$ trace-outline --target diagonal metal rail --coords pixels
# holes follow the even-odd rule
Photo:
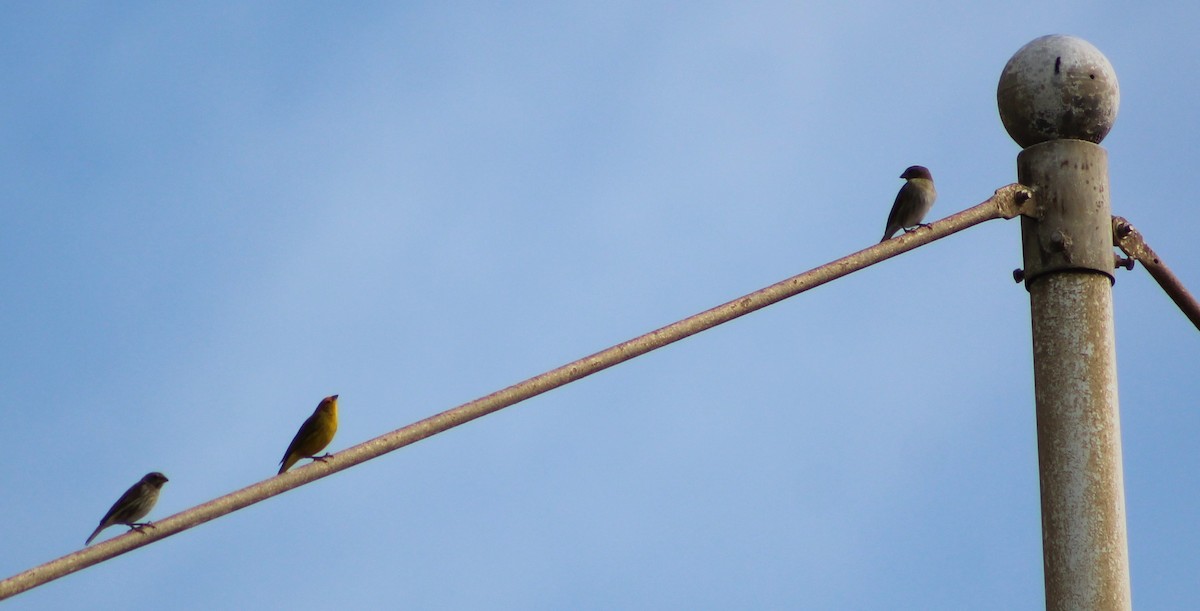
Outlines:
[[[973,207],[896,238],[875,245],[627,341],[618,344],[503,389],[364,442],[333,455],[324,462],[316,462],[254,484],[157,521],[142,532],[130,532],[61,557],[0,581],[0,600],[128,552],[390,452],[621,363],[745,315],[946,236],[995,218],[1011,219],[1032,209],[1031,192],[1017,183],[997,189],[993,197]]]
[[[1120,248],[1126,254],[1142,264],[1190,321],[1200,330],[1200,305],[1179,279],[1153,249],[1145,241],[1141,233],[1125,218],[1118,216],[1113,216],[1113,229],[1114,245]]]

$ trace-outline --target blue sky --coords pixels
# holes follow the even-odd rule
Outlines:
[[[1197,165],[1200,9],[1193,3],[935,3],[617,3],[593,4],[356,3],[52,4],[9,6],[0,25],[3,224],[0,228],[0,383],[6,396],[0,570],[4,577],[77,549],[117,495],[151,469],[171,477],[151,518],[164,517],[274,474],[284,447],[322,396],[340,393],[341,421],[334,452],[877,242],[905,166],[930,166],[941,194],[931,219],[974,205],[1014,179],[1017,148],[999,124],[994,89],[1007,58],[1037,35],[1068,32],[1088,39],[1110,58],[1121,85],[1121,112],[1107,141],[1114,213],[1129,217],[1194,292],[1200,292],[1200,242],[1183,234],[1200,225],[1191,168]],[[1028,609],[1044,603],[1027,293],[1009,275],[1020,264],[1019,223],[994,221],[468,425],[16,597],[11,609],[109,608],[724,609]],[[1200,337],[1143,271],[1120,272],[1114,291],[1133,596],[1139,608],[1186,609],[1200,596],[1200,528],[1195,521]]]

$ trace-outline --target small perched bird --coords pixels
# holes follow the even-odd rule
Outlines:
[[[888,240],[898,231],[903,229],[907,232],[910,227],[920,226],[922,221],[931,208],[937,196],[930,170],[922,166],[916,165],[907,168],[899,178],[906,179],[906,183],[900,188],[888,218],[882,242]]]
[[[321,400],[319,404],[311,416],[303,423],[288,447],[281,461],[281,466],[278,473],[282,474],[302,458],[310,458],[321,461],[331,455],[327,453],[321,456],[315,456],[332,441],[338,427],[337,406],[338,395],[332,395]]]
[[[169,480],[160,472],[151,472],[144,476],[141,480],[126,491],[107,512],[97,527],[85,542],[85,546],[89,545],[103,529],[116,524],[129,525],[131,529],[140,531],[146,526],[152,526],[149,522],[141,523],[137,521],[147,516],[157,502],[161,488]]]

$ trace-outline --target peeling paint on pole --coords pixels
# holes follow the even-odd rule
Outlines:
[[[1042,508],[1044,559],[1047,605],[1050,609],[1131,609],[1128,575],[1127,543],[1115,353],[1113,342],[1111,290],[1106,277],[1082,274],[1049,274],[1030,288],[1034,346],[1034,365]]]

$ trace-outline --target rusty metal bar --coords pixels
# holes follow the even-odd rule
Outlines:
[[[315,462],[249,486],[158,521],[142,532],[130,532],[53,560],[0,581],[0,600],[149,544],[308,483],[330,475],[587,376],[773,304],[787,298],[977,224],[999,218],[1011,219],[1031,209],[1028,189],[1014,183],[997,190],[993,197],[975,206],[907,234],[870,247],[625,342],[613,346],[524,381],[336,453],[323,462]]]
[[[1200,305],[1179,279],[1151,247],[1145,241],[1142,235],[1127,219],[1114,215],[1112,222],[1114,245],[1143,265],[1190,321],[1200,330]]]

